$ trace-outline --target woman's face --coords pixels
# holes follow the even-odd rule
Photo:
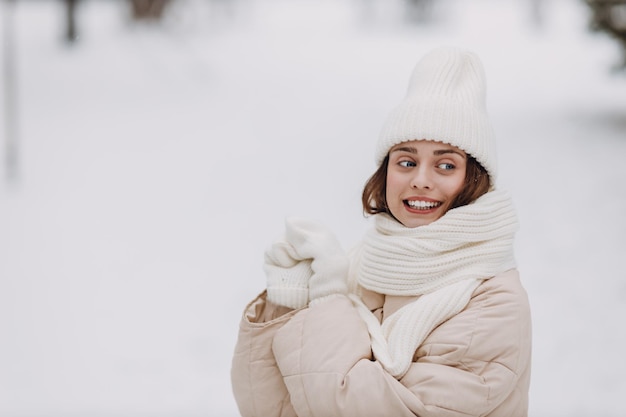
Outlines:
[[[466,153],[456,147],[446,144],[425,140],[417,140],[398,144],[390,149],[386,183],[386,198],[388,207],[392,215],[405,226],[411,228],[429,224],[443,216],[463,187],[465,179],[467,160]]]

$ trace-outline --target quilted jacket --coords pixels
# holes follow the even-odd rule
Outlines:
[[[231,378],[234,395],[242,417],[414,417],[466,417],[470,416],[513,417],[527,416],[531,360],[531,319],[527,295],[521,284],[517,270],[510,270],[483,282],[475,291],[464,310],[435,328],[416,351],[409,370],[399,381],[387,373],[372,355],[368,330],[348,297],[338,296],[299,310],[293,310],[269,303],[264,291],[245,308],[232,363]],[[415,298],[383,295],[365,291],[362,299],[381,321]]]

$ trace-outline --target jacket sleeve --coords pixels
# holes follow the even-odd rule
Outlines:
[[[401,381],[424,404],[425,410],[420,416],[527,416],[528,388],[530,379],[532,334],[530,310],[527,296],[519,281],[518,273],[514,270],[488,280],[478,288],[466,309],[434,330],[416,352],[416,360]]]
[[[523,317],[520,325],[515,314],[503,314],[501,306],[489,307],[494,295],[477,296],[472,306],[436,329],[419,349],[407,374],[399,381],[386,372],[372,357],[368,331],[347,297],[336,297],[299,312],[277,332],[273,342],[273,348],[277,362],[291,397],[292,404],[298,417],[373,416],[466,417],[488,415],[503,404],[504,400],[515,393],[521,373],[528,368],[530,343],[520,339],[530,331],[525,324],[530,319]],[[502,408],[492,415],[512,416],[524,415],[524,411]],[[522,307],[519,314],[526,314]],[[505,404],[516,404],[508,400]]]
[[[276,363],[271,347],[274,336],[279,329],[292,318],[297,311],[284,307],[274,305],[266,300],[266,293],[264,292],[247,305],[240,324],[238,337],[232,362],[231,373],[231,383],[235,399],[242,417],[297,417],[291,404],[288,392]]]
[[[344,296],[336,296],[299,312],[276,333],[273,344],[274,353],[295,411],[299,417],[374,416],[407,417],[416,415],[412,409],[415,396],[398,381],[386,372],[372,357],[369,335],[366,327],[348,298]]]

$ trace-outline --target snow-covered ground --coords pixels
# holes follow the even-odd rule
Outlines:
[[[357,241],[368,224],[359,211],[361,186],[374,168],[373,147],[385,115],[402,98],[413,64],[428,50],[443,43],[467,47],[481,54],[488,74],[490,113],[500,141],[500,186],[513,192],[522,225],[517,241],[518,262],[532,304],[534,320],[534,363],[531,398],[531,417],[626,416],[626,329],[626,273],[620,259],[626,254],[626,77],[608,72],[619,59],[617,45],[606,36],[587,32],[588,11],[581,0],[543,0],[541,26],[533,23],[530,0],[443,0],[435,2],[432,21],[418,25],[405,21],[399,0],[240,0],[233,2],[186,0],[160,28],[130,26],[120,2],[83,0],[80,10],[80,41],[71,48],[60,42],[63,11],[57,1],[19,1],[15,11],[19,105],[20,172],[17,182],[0,181],[0,416],[53,416],[237,416],[230,389],[229,368],[241,309],[263,287],[262,250],[281,230],[284,216],[294,214],[312,217],[332,227],[347,247]]]

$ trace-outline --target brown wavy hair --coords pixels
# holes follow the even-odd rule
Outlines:
[[[465,182],[464,186],[461,191],[455,198],[449,208],[450,209],[470,204],[481,196],[489,191],[491,185],[488,173],[476,159],[467,154]],[[379,167],[367,181],[362,194],[362,204],[365,215],[371,215],[379,213],[387,213],[391,215],[386,199],[386,186],[389,155],[387,155]]]

